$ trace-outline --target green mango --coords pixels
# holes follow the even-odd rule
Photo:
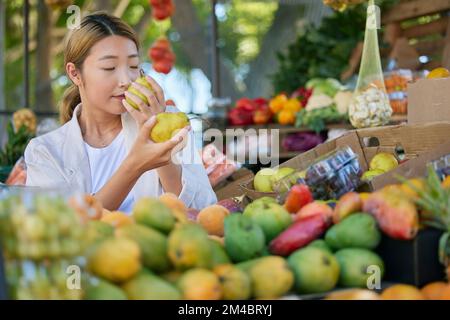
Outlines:
[[[117,230],[118,236],[123,236],[135,241],[139,246],[141,252],[143,265],[151,270],[158,272],[163,272],[168,270],[171,266],[169,258],[167,254],[168,246],[167,237],[159,231],[137,224],[132,224],[121,227]]]
[[[157,199],[151,198],[141,198],[135,205],[133,208],[133,217],[137,223],[153,228],[166,234],[170,232],[174,228],[176,220],[174,215],[172,213],[171,209],[166,206],[163,202]]]
[[[327,244],[325,240],[321,239],[316,239],[318,240],[315,240],[308,245],[308,247],[314,247],[325,250],[326,251],[330,253],[333,253],[329,246]]]
[[[224,222],[225,248],[226,252],[233,262],[240,262],[256,258],[262,255],[265,247],[265,238],[263,230],[249,217],[242,215],[233,214],[226,217]]]
[[[216,241],[214,240],[209,240],[212,248],[211,250],[212,254],[212,267],[219,265],[226,264],[230,264],[231,262],[225,251],[223,246]]]
[[[144,270],[139,273],[134,277],[122,286],[123,289],[127,295],[128,299],[133,300],[180,300],[182,296],[178,289],[175,286],[150,272]]]
[[[127,300],[127,297],[124,291],[119,287],[111,283],[101,279],[97,278],[92,278],[89,282],[85,291],[84,299],[89,300]]]
[[[335,250],[347,248],[354,248],[373,249],[377,247],[381,239],[381,234],[378,229],[376,220],[371,215],[364,213],[357,213],[349,216],[329,229],[325,235],[325,240],[328,246]]]
[[[338,262],[333,254],[321,248],[308,246],[308,247],[295,251],[288,259],[289,266],[294,273],[296,291],[301,294],[321,293],[332,290],[337,284],[339,277],[339,270],[340,270]]]
[[[354,248],[338,250],[335,255],[339,263],[341,271],[339,281],[339,285],[346,287],[357,287],[366,288],[368,278],[372,275],[372,271],[368,268],[371,266],[378,266],[380,273],[380,281],[384,274],[384,264],[381,258],[375,253],[366,249]]]

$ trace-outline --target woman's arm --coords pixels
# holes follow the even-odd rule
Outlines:
[[[135,142],[128,155],[119,168],[109,180],[94,196],[102,202],[103,207],[109,210],[117,210],[136,183],[140,176],[144,173],[150,170],[161,167],[166,166],[170,163],[172,150],[183,141],[188,132],[187,128],[179,131],[176,135],[166,142],[159,143],[155,143],[149,140],[150,131],[156,122],[156,118],[152,116],[141,128],[139,134]]]
[[[181,192],[182,188],[182,170],[181,166],[173,163],[167,165],[159,168],[157,170],[160,182],[165,192],[169,192],[174,194],[178,197]]]

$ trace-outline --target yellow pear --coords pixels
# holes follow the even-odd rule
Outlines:
[[[127,91],[137,96],[141,99],[147,104],[149,103],[147,97],[136,88],[132,86],[130,86]],[[144,86],[154,92],[154,90],[153,89],[144,76],[138,78],[135,82]],[[139,108],[137,104],[132,100],[128,97],[127,96],[126,100],[133,108],[139,110]]]
[[[151,132],[151,139],[155,142],[164,142],[168,140],[174,136],[178,131],[185,127],[189,125],[189,120],[185,113],[180,112],[175,113],[160,113],[156,115],[157,122],[153,128]]]

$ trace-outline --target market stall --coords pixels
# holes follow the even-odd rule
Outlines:
[[[199,158],[218,201],[201,208],[189,207],[179,196],[165,191],[158,196],[137,198],[130,213],[106,209],[96,196],[71,190],[26,187],[27,170],[23,156],[25,148],[31,139],[53,129],[52,124],[39,122],[29,108],[16,111],[9,121],[7,143],[0,154],[0,263],[0,299],[37,300],[57,299],[118,300],[235,300],[272,299],[306,300],[317,299],[344,300],[450,300],[450,115],[449,28],[449,1],[438,1],[426,6],[421,1],[401,1],[380,16],[374,1],[324,1],[338,13],[356,5],[363,6],[365,26],[346,48],[348,65],[336,68],[339,78],[324,75],[304,78],[317,71],[312,68],[297,78],[283,74],[289,64],[294,71],[295,45],[286,53],[275,81],[277,89],[270,97],[239,98],[227,109],[221,126],[212,124],[201,133],[221,136],[212,143],[202,143]],[[161,112],[150,132],[151,141],[164,144],[199,115]],[[148,53],[155,71],[167,75],[175,66],[175,54],[170,39],[160,36],[150,47]],[[164,21],[174,15],[173,1],[151,1],[153,19]],[[127,90],[142,99],[148,99],[139,88],[154,89],[144,77],[139,77],[136,85]],[[258,159],[252,163],[250,153],[262,149],[276,165]],[[389,47],[380,44],[378,32],[380,22],[384,25]],[[332,17],[314,31],[316,35],[340,19]],[[381,61],[387,57],[395,65],[386,71]],[[129,104],[139,112],[139,106],[129,99]],[[303,34],[300,39],[315,42]],[[269,144],[262,143],[260,133]],[[418,59],[426,54],[428,61]]]

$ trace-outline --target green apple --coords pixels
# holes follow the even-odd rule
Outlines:
[[[255,176],[253,184],[254,184],[254,188],[256,191],[263,192],[273,192],[271,181],[271,177],[275,174],[275,170],[271,168],[264,168],[259,171]]]

